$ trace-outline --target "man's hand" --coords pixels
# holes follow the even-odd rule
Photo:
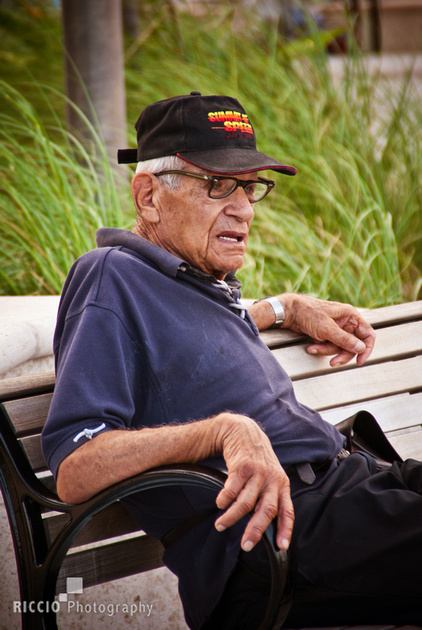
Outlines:
[[[282,294],[277,296],[285,310],[285,319],[282,327],[311,337],[316,342],[307,348],[308,354],[335,355],[330,362],[331,366],[344,365],[355,357],[358,365],[362,365],[369,357],[373,349],[375,341],[375,332],[371,326],[353,306],[336,302],[321,300],[308,296],[296,294]],[[274,313],[270,303],[261,301],[253,305],[250,310],[260,330],[264,330],[272,325],[274,321]]]
[[[216,527],[219,532],[233,525],[247,514],[254,512],[243,534],[241,544],[243,551],[250,551],[261,538],[266,529],[273,519],[277,517],[277,543],[280,549],[287,549],[290,543],[294,520],[294,512],[290,494],[290,483],[273,450],[269,439],[254,421],[249,418],[226,413],[227,423],[223,424],[220,436],[223,455],[227,465],[229,475],[224,488],[217,497],[217,506],[226,512],[216,520]]]
[[[305,334],[312,338],[317,342],[306,348],[309,354],[336,355],[330,362],[331,366],[344,365],[355,357],[358,365],[362,365],[370,355],[373,349],[375,341],[375,332],[371,325],[367,323],[357,310],[352,305],[322,300],[302,295],[287,294],[280,298],[285,305],[286,317],[283,327],[289,328],[297,332]]]

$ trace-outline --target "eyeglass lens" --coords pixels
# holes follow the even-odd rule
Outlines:
[[[209,183],[208,193],[211,198],[216,199],[225,198],[235,191],[238,186],[242,187],[250,203],[254,203],[263,199],[266,195],[274,186],[274,182],[270,180],[250,181],[245,181],[232,177],[221,177],[205,175],[178,170],[168,170],[155,173],[156,177],[173,174],[177,174],[199,179],[207,180]]]
[[[263,182],[255,182],[243,185],[243,183],[239,180],[228,178],[222,179],[213,179],[213,180],[210,192],[210,197],[216,199],[225,197],[231,194],[238,186],[242,186],[249,201],[254,202],[258,201],[264,197],[269,190],[269,186]]]

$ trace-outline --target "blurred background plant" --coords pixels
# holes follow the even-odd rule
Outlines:
[[[142,109],[152,101],[197,90],[205,94],[231,94],[240,100],[257,131],[258,149],[299,168],[295,178],[266,173],[277,182],[275,191],[257,206],[244,267],[240,271],[245,296],[257,297],[285,290],[293,290],[370,307],[417,299],[422,283],[422,176],[421,103],[408,75],[393,86],[368,73],[362,53],[355,44],[352,25],[326,32],[303,11],[300,29],[292,36],[281,29],[279,19],[268,18],[238,2],[197,3],[194,9],[168,1],[141,3],[138,34],[125,37],[125,72],[129,146],[135,146],[132,126]],[[95,230],[101,225],[131,227],[133,220],[127,174],[116,170],[92,122],[78,112],[95,141],[87,146],[66,128],[62,42],[59,8],[53,3],[21,2],[0,11],[0,294],[59,294],[69,266],[75,258],[95,245]],[[333,79],[327,49],[339,40],[348,42],[342,79]]]

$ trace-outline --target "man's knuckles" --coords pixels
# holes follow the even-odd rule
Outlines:
[[[253,480],[256,484],[273,476],[274,476],[276,470],[279,466],[278,460],[273,462],[273,452],[268,453],[263,450],[258,454],[258,449],[255,450],[254,457],[245,457],[236,467],[236,473],[245,484],[249,480]]]
[[[278,516],[278,507],[273,503],[266,503],[262,502],[262,503],[257,511],[264,517],[268,524],[271,521]]]

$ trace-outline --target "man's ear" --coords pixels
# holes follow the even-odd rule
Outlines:
[[[157,184],[156,179],[152,173],[144,172],[139,172],[133,178],[131,184],[131,190],[134,203],[138,213],[141,215],[143,220],[155,223],[160,220],[159,212],[154,202],[154,194]]]

